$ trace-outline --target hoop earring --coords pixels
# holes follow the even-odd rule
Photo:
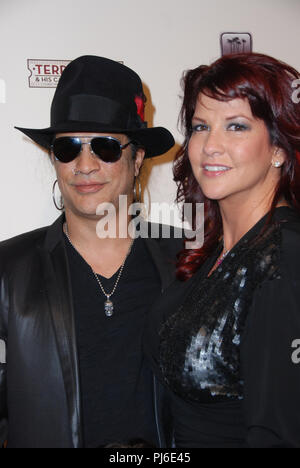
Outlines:
[[[56,185],[58,182],[58,180],[55,180],[54,185],[53,183],[52,194],[53,202],[57,210],[62,211],[64,210],[64,206],[62,198],[62,196],[60,196],[60,205],[59,207],[56,201],[55,193]]]
[[[134,189],[134,203],[140,204],[141,206],[141,210],[140,214],[144,219],[148,219],[150,214],[150,208],[151,204],[150,199],[150,193],[146,186],[145,188],[148,193],[149,203],[145,204],[143,194],[142,187],[139,175],[135,178]]]
[[[139,176],[140,175],[136,176],[134,184],[134,202],[137,203],[142,203],[142,189],[140,180]]]

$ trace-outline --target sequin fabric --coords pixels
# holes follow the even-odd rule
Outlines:
[[[271,224],[261,235],[250,238],[246,236],[233,248],[220,265],[210,276],[197,280],[202,275],[200,271],[188,296],[176,312],[169,317],[160,330],[160,363],[163,376],[168,386],[177,394],[185,399],[208,402],[226,398],[243,399],[243,381],[240,374],[240,348],[241,338],[255,289],[259,287],[263,281],[280,278],[279,261],[281,232],[279,224]]]

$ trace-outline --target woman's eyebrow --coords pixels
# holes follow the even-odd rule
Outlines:
[[[206,123],[206,120],[200,117],[196,116],[195,115],[192,119],[192,121],[200,121]]]
[[[231,120],[239,118],[244,118],[248,120],[252,121],[254,120],[250,117],[242,114],[236,114],[238,115],[229,116],[224,119],[227,120]]]

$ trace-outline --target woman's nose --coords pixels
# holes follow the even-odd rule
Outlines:
[[[207,134],[206,139],[204,145],[204,151],[208,156],[212,156],[216,155],[221,154],[224,152],[224,141],[221,130],[220,129],[216,129],[214,130],[210,130]]]

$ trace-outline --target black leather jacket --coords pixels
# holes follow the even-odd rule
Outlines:
[[[70,278],[62,231],[63,215],[50,227],[42,228],[0,243],[0,346],[0,436],[0,444],[8,439],[8,447],[39,448],[82,447],[82,433],[79,376]],[[174,262],[176,254],[181,248],[183,239],[154,239],[148,238],[146,243],[160,274],[162,291],[174,280]],[[161,446],[169,445],[165,431],[169,423],[167,416],[162,423],[162,409],[166,412],[167,408],[163,406],[162,395],[154,380],[155,407],[158,436]]]

